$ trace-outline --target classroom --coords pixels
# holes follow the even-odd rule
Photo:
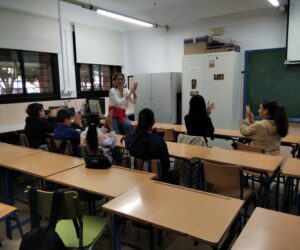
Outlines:
[[[300,4],[298,0],[115,0],[0,0],[0,171],[1,179],[0,210],[9,212],[0,214],[0,249],[19,249],[23,237],[30,229],[28,200],[31,190],[26,185],[51,191],[63,188],[78,191],[80,197],[72,209],[86,213],[103,227],[90,249],[254,249],[299,249],[300,205],[299,179],[300,159],[300,36]],[[141,135],[131,131],[139,131],[141,112],[149,121],[148,132],[154,127],[165,148],[157,150],[163,152],[166,148],[168,170],[164,169],[164,158],[147,156],[140,167],[135,150],[142,147],[141,141],[129,141]],[[219,165],[239,169],[239,195],[232,196],[209,180],[205,169],[217,169]],[[29,133],[26,129],[32,103],[40,103],[38,114],[43,113],[43,119],[55,118],[55,127],[44,135],[48,138],[35,147],[36,139],[29,136],[42,128],[38,125]],[[213,130],[202,134],[193,133],[185,115],[193,113],[190,100],[195,99],[202,95],[206,114]],[[276,137],[271,138],[274,148],[265,146],[266,142],[249,133],[249,126],[275,120]],[[285,108],[286,127],[280,133],[278,121],[271,114],[271,107],[265,108],[267,100],[276,100],[276,105]],[[91,152],[96,156],[98,148],[111,167],[105,170],[85,168]],[[70,120],[74,138],[63,138],[62,126],[71,126],[65,120]],[[97,139],[97,150],[92,151],[90,131],[94,125]],[[106,135],[108,146],[100,146],[99,130]],[[154,137],[145,153],[154,152],[156,141]],[[114,96],[120,90],[121,105]],[[74,236],[80,245],[78,233],[74,228]],[[153,159],[160,159],[158,165],[153,164]],[[18,227],[18,214],[23,227]],[[232,174],[228,182],[232,184],[234,178]],[[281,231],[271,230],[283,226]],[[142,171],[147,164],[148,171]]]

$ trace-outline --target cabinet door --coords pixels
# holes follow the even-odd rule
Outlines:
[[[151,108],[151,74],[142,74],[138,75],[135,75],[134,77],[134,81],[138,83],[138,87],[136,92],[138,100],[137,99],[137,103],[134,108],[135,112],[135,117],[136,121],[138,119],[138,115],[141,110],[145,108]]]
[[[201,55],[183,56],[182,83],[182,124],[184,124],[184,119],[185,115],[189,112],[189,103],[191,98],[191,94],[196,93],[200,94],[204,96],[205,96],[205,90],[203,85],[204,79],[204,64],[205,54]]]
[[[156,74],[152,74],[152,109],[154,112],[156,121],[162,123],[172,123],[172,109],[176,109],[176,107],[172,107],[171,102],[171,95],[172,91],[171,80],[171,74],[169,73],[158,73]]]
[[[216,54],[212,55],[207,55],[205,65],[205,79],[203,82],[203,87],[205,91],[204,96],[205,100],[215,103],[215,108],[211,114],[211,118],[213,122],[215,127],[224,128],[233,128],[233,113],[232,106],[236,103],[235,105],[239,105],[239,101],[235,101],[236,99],[239,100],[239,96],[233,96],[234,80],[233,76],[234,58],[234,54],[221,54],[219,55]]]

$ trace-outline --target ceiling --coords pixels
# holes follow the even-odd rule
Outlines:
[[[244,12],[270,8],[275,8],[266,0],[80,0],[80,1],[119,13],[123,14],[146,21],[163,25],[172,25],[185,23],[200,19],[233,14]]]
[[[172,25],[189,23],[198,20],[242,13],[249,13],[261,10],[266,10],[268,11],[277,10],[266,0],[66,0],[0,0],[0,8],[10,9],[27,13],[31,13],[54,18],[59,18],[58,6],[60,6],[62,19],[70,20],[88,25],[94,25],[124,31],[139,29],[140,26],[129,24],[105,17],[99,15],[95,12],[81,7],[79,3],[85,3],[135,18],[164,26],[165,25],[172,26]],[[279,0],[283,4],[289,0]],[[73,4],[68,3],[72,1]]]

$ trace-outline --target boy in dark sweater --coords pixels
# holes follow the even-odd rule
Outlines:
[[[38,148],[45,144],[45,140],[47,136],[47,133],[53,133],[54,129],[58,126],[56,119],[57,110],[55,109],[51,110],[47,118],[44,111],[43,105],[39,103],[33,103],[28,105],[26,112],[28,115],[26,118],[24,131],[28,140],[30,147],[34,148]]]

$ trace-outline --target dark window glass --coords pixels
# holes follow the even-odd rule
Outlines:
[[[100,65],[94,64],[76,64],[77,85],[78,97],[101,96],[107,96],[109,89],[113,86],[112,79],[116,73],[121,71],[121,66]]]
[[[23,52],[24,61],[25,77],[26,85],[26,89],[28,94],[33,93],[53,93],[53,81],[52,77],[51,58],[49,54],[45,53],[27,52]]]
[[[36,100],[57,99],[59,96],[59,81],[57,55],[52,53],[36,52],[25,51],[5,49],[0,49],[0,99],[1,103],[10,102],[26,101],[34,99]]]
[[[83,91],[91,91],[91,86],[92,86],[91,82],[90,65],[86,64],[81,64],[80,67],[80,86],[81,86],[80,90]]]
[[[15,94],[22,94],[23,92],[22,81],[19,56],[17,51],[2,49],[0,49],[0,94],[2,95]]]

